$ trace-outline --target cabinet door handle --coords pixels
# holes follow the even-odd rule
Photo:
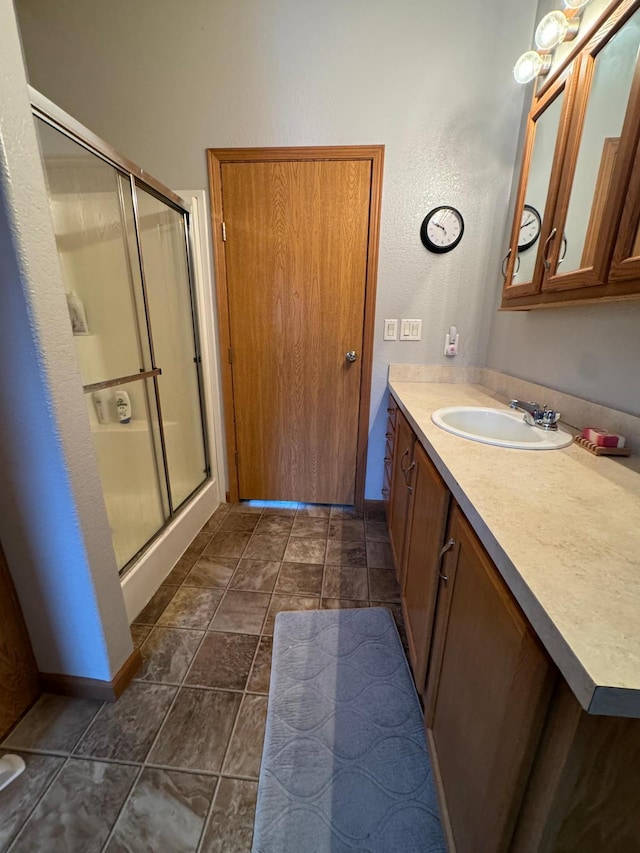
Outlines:
[[[543,251],[543,262],[544,266],[547,271],[549,270],[551,265],[548,259],[547,250],[550,243],[555,236],[557,232],[557,228],[555,226],[550,233],[544,244]]]
[[[384,498],[388,498],[390,493],[389,490],[390,489],[384,488],[382,490],[382,494]]]
[[[413,468],[415,468],[416,464],[415,460],[406,468],[408,469],[403,469],[404,472],[405,482],[410,489],[411,491],[411,487],[409,485],[409,475]]]
[[[506,279],[506,270],[507,264],[513,249],[509,248],[508,252],[503,260],[502,267],[502,273],[503,279]],[[513,275],[514,276],[518,273],[520,266],[520,256],[516,254],[515,266],[514,264]]]
[[[409,455],[409,447],[407,447],[403,453],[400,459],[399,466],[402,471],[406,476],[406,469],[403,467],[402,462],[405,456]]]
[[[568,247],[568,241],[566,235],[563,234],[562,242],[564,245],[564,252],[561,245],[561,255],[558,260],[558,266],[563,262],[566,256],[567,251]]]
[[[445,545],[444,545],[439,554],[439,561],[449,551],[456,545],[456,540],[451,537]],[[447,574],[444,574],[442,571],[438,574],[443,583],[446,588],[449,578]]]
[[[391,459],[389,456],[385,456],[384,459],[384,463],[387,468],[391,463]]]
[[[454,547],[456,543],[455,539],[452,538],[444,545],[439,554],[439,560],[449,551]]]

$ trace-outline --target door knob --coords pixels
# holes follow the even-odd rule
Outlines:
[[[346,353],[346,360],[351,363],[355,362],[357,359],[357,354],[355,351],[351,350]]]

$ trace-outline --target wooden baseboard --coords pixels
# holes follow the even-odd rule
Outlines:
[[[108,681],[51,673],[39,673],[40,683],[42,691],[62,695],[94,699],[110,702],[115,702],[126,688],[142,665],[142,657],[139,649],[135,648],[113,679]]]

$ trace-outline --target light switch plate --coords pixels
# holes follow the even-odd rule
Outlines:
[[[384,324],[384,340],[397,340],[398,332],[398,319],[385,319]]]
[[[422,319],[402,319],[400,322],[400,335],[398,339],[408,341],[421,341]]]

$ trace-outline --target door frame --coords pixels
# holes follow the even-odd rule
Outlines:
[[[222,177],[222,165],[226,163],[253,163],[271,161],[366,160],[371,161],[371,188],[364,303],[363,338],[357,442],[355,488],[355,508],[363,510],[367,454],[374,337],[375,303],[377,280],[384,145],[366,146],[329,146],[207,149],[211,207],[211,214],[220,346],[220,358],[228,472],[228,486],[227,501],[236,502],[239,498],[239,489],[235,419],[235,405],[230,357],[230,322],[223,226]]]

